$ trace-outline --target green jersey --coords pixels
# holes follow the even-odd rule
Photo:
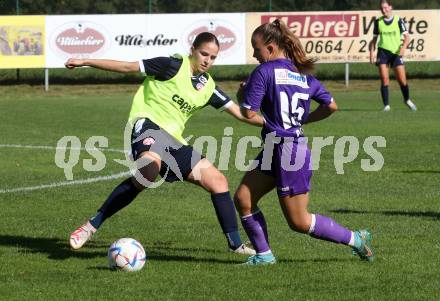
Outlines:
[[[180,142],[186,145],[187,143],[182,136],[186,123],[191,116],[200,109],[206,106],[214,92],[215,86],[214,80],[209,75],[207,83],[199,91],[192,85],[191,78],[191,70],[189,58],[186,56],[178,56],[183,60],[180,68],[175,76],[165,81],[155,80],[154,76],[147,76],[144,82],[135,95],[133,101],[129,117],[129,122],[133,125],[138,118],[148,118],[159,126]]]
[[[386,24],[383,16],[378,19],[378,30],[380,38],[379,40],[378,47],[389,51],[393,53],[398,55],[400,53],[401,41],[401,28],[399,25],[400,18],[398,16],[394,16],[392,21],[390,24]]]

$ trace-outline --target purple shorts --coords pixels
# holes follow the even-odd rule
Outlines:
[[[292,196],[305,193],[310,191],[310,185],[312,173],[311,164],[311,153],[305,141],[301,141],[297,142],[287,142],[276,144],[274,146],[273,153],[261,151],[255,160],[258,161],[257,169],[267,175],[274,177],[276,180],[277,192],[279,197],[288,196]]]

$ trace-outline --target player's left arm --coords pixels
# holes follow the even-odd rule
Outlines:
[[[313,111],[309,114],[307,119],[303,124],[320,121],[328,117],[332,114],[337,111],[337,105],[330,93],[328,91],[318,80],[311,76],[309,79],[310,80],[309,85],[315,87],[315,91],[311,93],[313,94],[311,98],[318,102],[319,106]]]
[[[400,57],[403,57],[405,53],[405,51],[410,41],[408,32],[407,32],[403,34],[403,41],[402,45],[400,49],[400,54],[399,52]]]
[[[253,111],[247,109],[241,108],[235,103],[233,103],[225,110],[231,115],[237,119],[241,121],[255,126],[260,126],[261,128],[264,124],[264,118],[260,115]]]
[[[253,115],[249,118],[245,115],[243,115],[241,111],[239,106],[224,92],[220,88],[216,86],[214,92],[209,101],[210,105],[217,109],[225,111],[232,116],[238,120],[252,125],[259,126],[263,126],[265,120],[258,114]]]
[[[323,104],[319,105],[315,110],[310,113],[307,119],[303,124],[305,124],[319,121],[324,119],[328,117],[332,114],[337,111],[337,105],[336,103],[333,99],[332,101],[329,105]]]
[[[403,21],[399,17],[399,27],[400,31],[403,36],[403,40],[402,45],[400,49],[400,54],[399,52],[400,57],[403,57],[405,53],[405,51],[410,41],[409,37],[409,33]]]

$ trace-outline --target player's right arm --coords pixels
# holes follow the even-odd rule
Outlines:
[[[101,59],[79,59],[71,58],[66,61],[65,66],[69,69],[73,69],[77,67],[89,66],[94,68],[103,70],[123,73],[136,72],[140,72],[139,62],[135,61],[136,62],[131,62],[111,60]]]
[[[266,87],[266,82],[271,80],[267,78],[267,74],[263,71],[261,65],[259,65],[252,72],[247,81],[241,83],[236,95],[237,96],[237,100],[240,105],[240,110],[242,116],[248,119],[254,119],[257,115],[257,111],[259,111],[266,92],[265,85]]]
[[[370,58],[370,62],[371,64],[375,64],[375,53],[377,40],[377,36],[375,36],[370,42],[369,46]]]
[[[370,62],[371,64],[375,64],[375,53],[377,41],[379,34],[379,23],[378,25],[379,20],[377,18],[374,23],[373,34],[373,39],[370,41],[369,46],[370,58]]]

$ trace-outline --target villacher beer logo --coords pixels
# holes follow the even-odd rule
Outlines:
[[[63,59],[68,57],[85,58],[98,55],[105,51],[109,40],[107,37],[106,31],[98,25],[90,22],[70,22],[59,27],[51,34],[50,44],[52,48]]]
[[[359,14],[317,14],[315,15],[283,15],[273,16],[264,15],[260,18],[262,23],[271,22],[277,18],[283,21],[295,35],[301,38],[320,38],[329,37],[334,38],[355,37],[359,37],[359,22],[360,18]]]
[[[238,42],[240,38],[238,31],[234,26],[226,22],[219,20],[203,20],[203,21],[192,24],[184,33],[182,40],[185,44],[184,47],[188,49],[192,44],[197,35],[203,32],[210,32],[216,36],[219,42],[220,46],[220,51],[222,56],[226,55],[231,51],[233,51]]]

